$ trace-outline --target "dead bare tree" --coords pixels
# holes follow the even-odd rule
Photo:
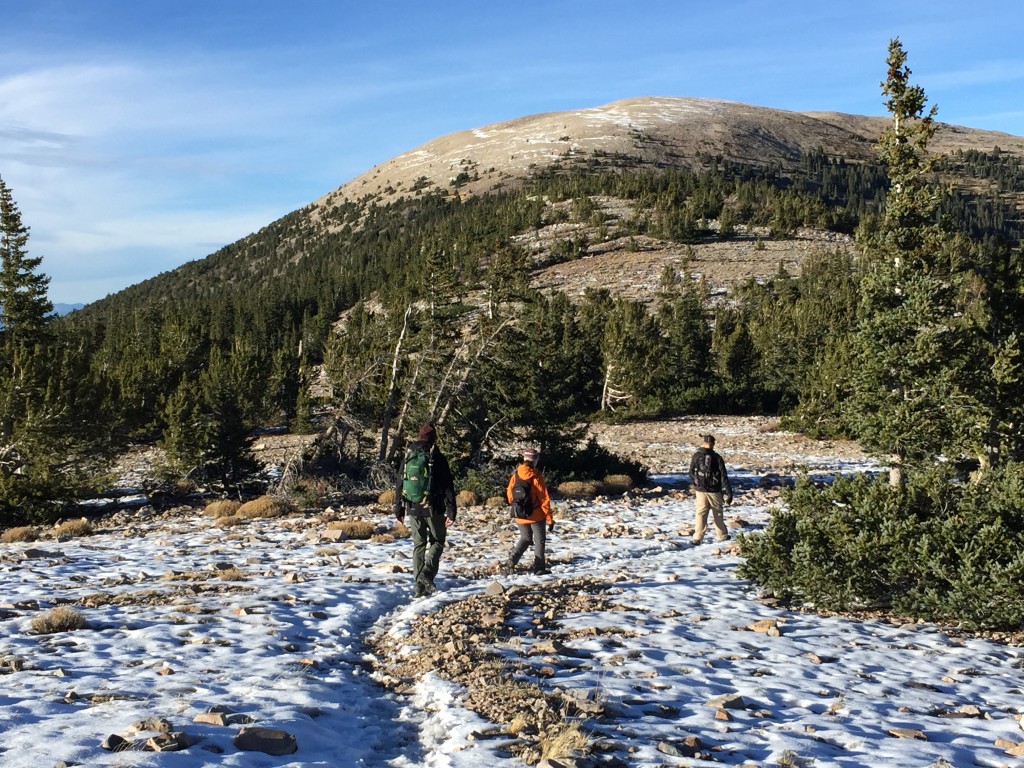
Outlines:
[[[401,331],[396,344],[392,361],[390,382],[382,419],[382,425],[378,457],[379,461],[384,461],[388,453],[389,432],[397,393],[399,366],[403,344],[405,339],[413,309],[413,305],[409,304],[405,312]]]

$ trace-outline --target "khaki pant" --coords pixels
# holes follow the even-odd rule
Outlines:
[[[706,492],[697,490],[696,494],[695,511],[695,530],[693,536],[693,542],[698,545],[703,539],[707,526],[707,519],[709,510],[711,511],[718,541],[728,540],[729,536],[724,520],[723,507],[723,492]]]

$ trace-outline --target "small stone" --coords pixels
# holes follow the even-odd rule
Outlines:
[[[195,740],[181,732],[173,732],[171,733],[165,733],[147,740],[146,744],[146,748],[152,751],[159,752],[167,752],[180,751],[186,749],[194,744]]]
[[[192,722],[217,726],[228,726],[228,715],[222,712],[207,712],[205,713],[201,713],[194,718]]]
[[[706,701],[704,705],[717,709],[746,709],[747,705],[742,696],[733,694],[725,694]]]
[[[920,740],[926,741],[928,740],[925,734],[921,731],[917,729],[907,728],[895,728],[887,731],[888,734],[896,738]]]
[[[242,728],[232,741],[237,749],[245,751],[256,751],[275,756],[281,756],[295,753],[299,749],[295,736],[283,730],[277,729],[255,727],[253,728]]]
[[[112,752],[119,752],[131,749],[132,742],[116,734],[111,734],[102,741],[100,745],[101,749]]]
[[[1013,746],[1006,750],[1006,754],[1017,757],[1024,757],[1024,741]]]
[[[494,581],[487,586],[484,594],[489,597],[495,597],[504,594],[506,591],[505,587],[500,582]]]

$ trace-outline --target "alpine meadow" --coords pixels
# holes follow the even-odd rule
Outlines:
[[[387,161],[236,243],[61,317],[53,315],[42,258],[29,256],[30,237],[12,190],[0,179],[0,402],[0,530],[38,536],[69,519],[105,520],[88,502],[109,495],[126,452],[144,447],[159,450],[144,492],[156,511],[240,503],[269,498],[279,504],[268,518],[361,504],[385,519],[404,450],[421,424],[436,424],[463,508],[501,504],[520,447],[536,447],[554,503],[669,486],[638,456],[596,439],[601,430],[689,417],[761,417],[808,440],[856,443],[870,461],[831,476],[800,471],[773,502],[763,526],[746,526],[736,537],[742,589],[782,609],[861,618],[886,616],[974,633],[1005,633],[1020,643],[1024,608],[1024,138],[944,124],[911,74],[903,44],[890,42],[880,93],[889,117],[793,112],[704,99],[637,98],[590,109],[537,115],[445,136]],[[304,435],[301,452],[268,473],[254,446],[278,434]],[[532,746],[544,740],[548,711],[523,727]],[[482,637],[493,631],[483,616],[454,618]],[[582,606],[599,600],[576,583],[566,588]],[[512,752],[533,764],[541,760],[539,748]],[[578,765],[629,765],[596,756]]]

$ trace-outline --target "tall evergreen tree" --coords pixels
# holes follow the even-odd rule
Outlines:
[[[22,222],[21,216],[10,189],[0,177],[0,322],[3,326],[2,335],[4,351],[11,353],[16,345],[30,345],[39,341],[53,307],[47,296],[49,277],[38,271],[42,261],[42,257],[29,257],[27,250],[29,230]]]
[[[862,283],[858,328],[854,335],[855,355],[847,413],[855,435],[869,452],[889,460],[895,482],[904,467],[928,464],[942,454],[954,458],[977,443],[985,423],[978,393],[979,334],[969,303],[971,278],[956,240],[947,237],[934,219],[939,195],[928,175],[932,165],[926,146],[934,131],[935,106],[925,112],[926,99],[922,87],[909,84],[910,71],[899,39],[890,42],[887,80],[881,85],[893,120],[880,139],[879,152],[889,171],[890,187],[883,220],[876,236],[860,243],[870,262]]]
[[[0,178],[0,322],[0,444],[0,525],[45,519],[59,512],[61,505],[96,477],[97,446],[93,441],[104,420],[95,418],[95,402],[86,375],[82,348],[69,334],[64,340],[51,333],[49,317],[53,307],[46,295],[49,278],[38,271],[42,260],[27,254],[28,228],[24,225],[10,190]]]

